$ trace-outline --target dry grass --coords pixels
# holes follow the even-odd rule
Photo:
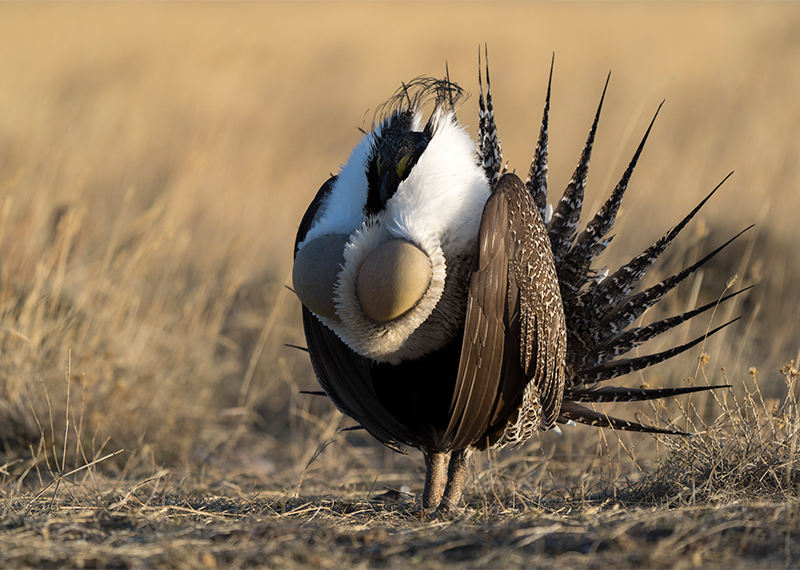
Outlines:
[[[799,559],[796,372],[780,367],[798,356],[800,205],[797,135],[800,130],[800,6],[793,4],[333,4],[69,4],[0,4],[0,12],[0,566],[553,566],[790,566]],[[754,291],[717,311],[714,324],[741,314],[743,319],[695,353],[626,380],[632,385],[668,386],[690,381],[734,384],[734,390],[638,411],[701,432],[695,439],[662,439],[578,428],[530,442],[521,450],[475,457],[465,517],[449,522],[418,521],[411,499],[400,493],[375,501],[387,488],[421,490],[423,465],[418,453],[399,457],[359,433],[338,433],[348,423],[325,400],[297,394],[316,385],[306,355],[283,345],[303,343],[298,304],[286,291],[294,233],[302,212],[321,182],[344,161],[377,106],[403,81],[421,74],[441,75],[447,61],[452,78],[474,93],[477,44],[489,42],[498,126],[511,167],[524,172],[534,148],[550,55],[556,53],[551,131],[551,185],[565,185],[576,161],[608,69],[613,71],[590,174],[587,207],[594,210],[611,188],[661,99],[668,99],[632,183],[606,263],[616,265],[646,247],[733,169],[737,171],[651,278],[686,265],[752,221],[757,227],[646,318],[654,319],[718,297],[734,274]],[[684,327],[662,342],[675,343],[707,330],[708,320]],[[461,120],[475,127],[475,97],[460,110]]]
[[[800,471],[796,459],[800,424],[795,383],[800,373],[790,365],[784,371],[790,395],[779,409],[769,409],[753,377],[754,392],[742,402],[721,402],[723,415],[693,439],[663,440],[673,451],[663,466],[635,481],[598,482],[597,475],[586,477],[600,487],[591,492],[554,484],[548,493],[529,485],[536,478],[520,473],[520,462],[503,461],[472,470],[477,482],[463,512],[452,520],[431,520],[420,515],[417,501],[402,489],[379,493],[367,481],[332,492],[330,483],[280,489],[276,481],[264,486],[240,474],[211,469],[187,480],[165,469],[143,480],[112,481],[90,467],[73,480],[65,478],[60,494],[51,486],[36,494],[13,491],[13,478],[4,488],[0,562],[5,566],[78,567],[322,567],[326,568],[377,567],[446,568],[461,567],[546,567],[568,564],[574,567],[794,567],[800,553],[797,532],[800,521]],[[502,477],[520,484],[511,487],[498,481]]]

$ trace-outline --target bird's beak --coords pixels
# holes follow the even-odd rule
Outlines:
[[[387,168],[380,178],[380,196],[381,202],[384,206],[397,190],[399,184],[399,180],[395,170],[391,168]]]

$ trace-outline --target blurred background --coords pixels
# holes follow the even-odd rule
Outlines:
[[[620,176],[660,102],[666,100],[626,197],[604,264],[620,265],[658,239],[732,170],[736,173],[710,201],[648,278],[650,283],[692,262],[753,222],[755,227],[644,318],[649,321],[718,298],[736,274],[731,290],[756,284],[751,293],[719,308],[711,327],[740,314],[743,319],[704,345],[710,362],[698,365],[699,348],[626,381],[627,385],[676,386],[688,378],[734,384],[739,391],[756,375],[765,399],[778,402],[787,394],[779,368],[798,356],[800,305],[800,176],[797,141],[800,125],[800,3],[203,3],[0,3],[0,450],[6,462],[49,461],[66,453],[75,466],[124,447],[109,469],[154,469],[161,464],[197,472],[212,465],[278,486],[294,485],[320,445],[336,442],[308,472],[308,480],[349,485],[411,481],[421,487],[422,457],[402,458],[373,444],[365,434],[337,435],[337,429],[351,424],[324,399],[298,393],[317,387],[306,354],[285,344],[304,345],[299,304],[289,290],[293,240],[300,218],[320,185],[343,164],[379,105],[404,82],[420,75],[449,76],[472,94],[459,111],[460,122],[477,131],[477,50],[488,42],[498,132],[511,169],[526,174],[538,135],[551,58],[555,54],[550,132],[550,192],[562,191],[575,167],[609,70],[612,74],[593,155],[585,205],[593,214]],[[576,464],[610,451],[603,435],[579,428],[560,440],[547,434],[525,447],[523,475],[546,459]],[[709,327],[709,315],[644,348],[654,350],[700,335]],[[714,420],[714,400],[698,399],[705,420]],[[624,449],[633,464],[646,462]],[[637,469],[616,466],[617,474]]]

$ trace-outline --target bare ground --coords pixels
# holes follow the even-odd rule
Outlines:
[[[725,504],[693,503],[690,497],[665,497],[658,506],[600,496],[579,502],[551,500],[528,505],[486,504],[474,499],[459,516],[445,520],[421,519],[415,503],[340,497],[290,496],[254,490],[241,494],[202,489],[175,493],[148,484],[90,497],[63,497],[54,506],[46,498],[3,518],[0,537],[0,562],[4,567],[181,568],[309,567],[332,568],[403,567],[426,568],[489,567],[665,568],[704,567],[727,568],[794,567],[800,555],[800,508],[796,499],[779,503],[747,500]]]

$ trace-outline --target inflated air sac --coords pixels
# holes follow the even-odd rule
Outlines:
[[[391,239],[381,245],[368,255],[359,269],[357,279],[357,294],[364,315],[375,322],[382,323],[391,321],[403,315],[415,306],[420,301],[430,285],[432,273],[431,261],[425,253],[411,242],[401,239]]]
[[[345,245],[350,237],[345,235],[328,235],[307,242],[296,255],[294,263],[292,277],[294,290],[303,305],[316,314],[333,319],[337,319],[334,302],[334,287],[344,262],[343,254]]]
[[[363,315],[379,324],[389,322],[403,315],[416,306],[427,290],[431,282],[432,268],[430,260],[424,252],[411,242],[401,239],[392,239],[380,245],[365,258],[357,273],[357,296]],[[308,241],[296,255],[292,274],[294,290],[304,306],[320,316],[338,320],[334,298],[339,274],[345,261],[343,253],[350,236],[328,235]]]

